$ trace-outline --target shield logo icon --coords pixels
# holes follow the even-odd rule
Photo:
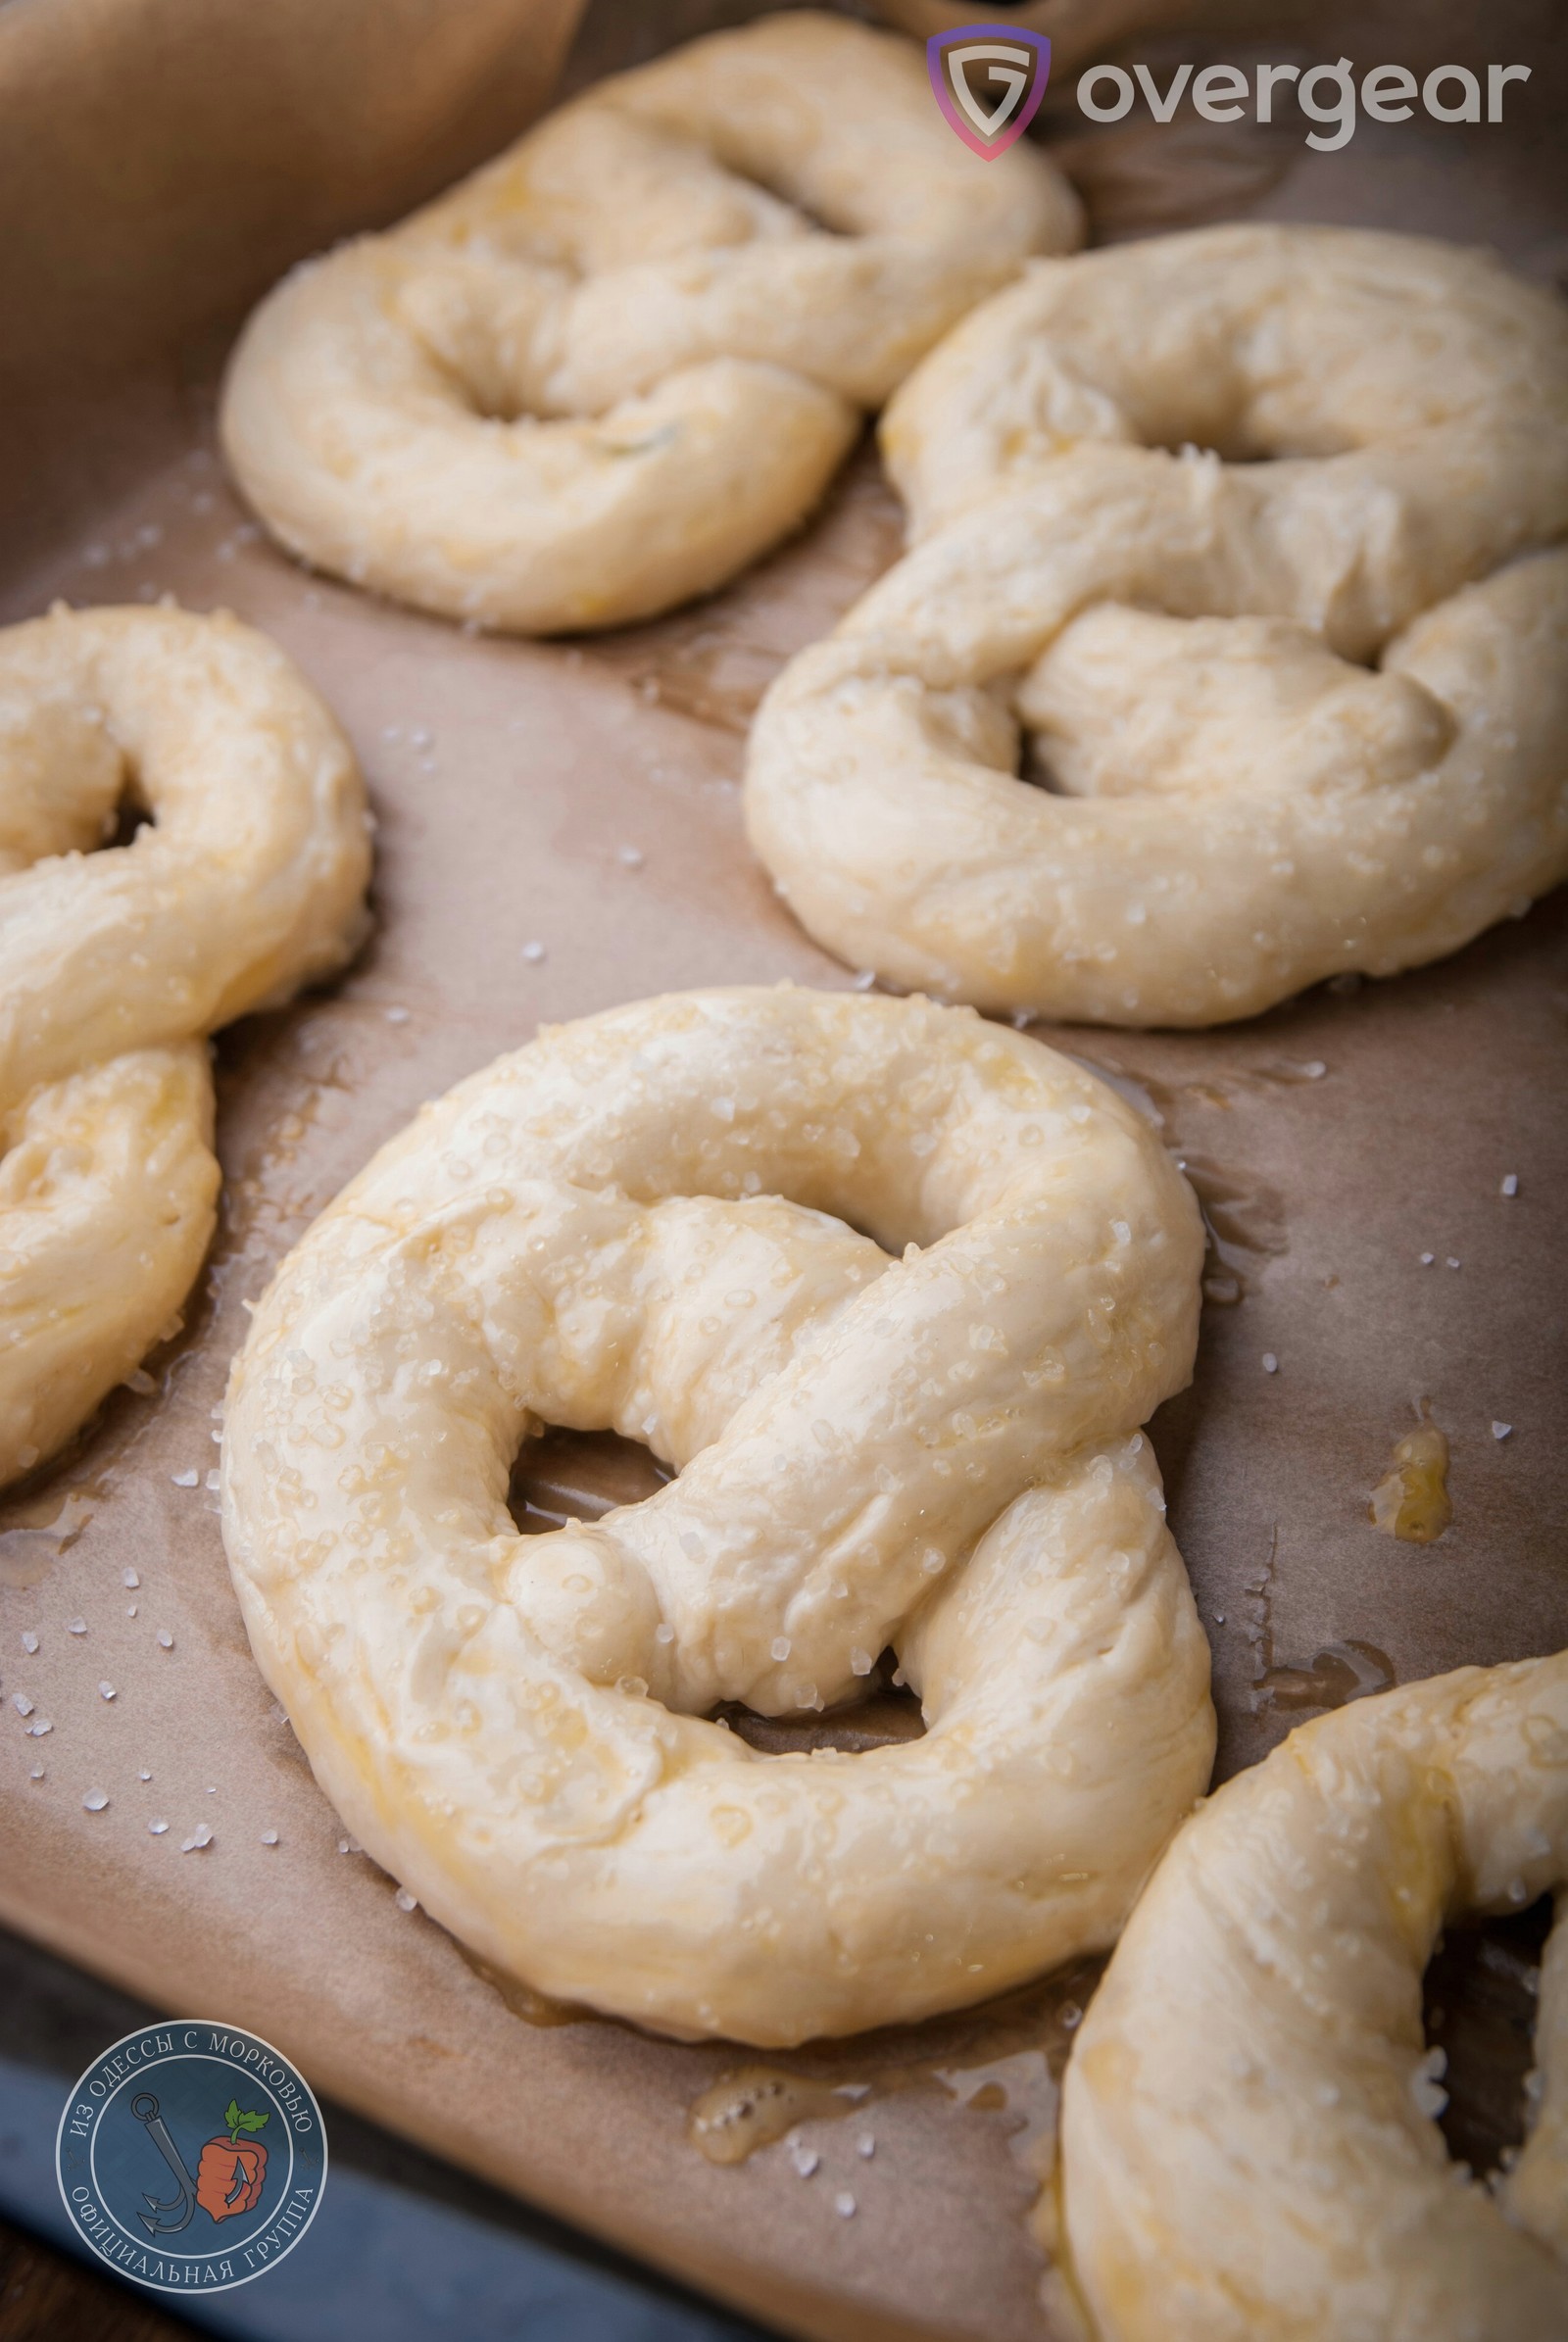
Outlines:
[[[1050,74],[1050,38],[1012,24],[975,24],[941,32],[927,41],[928,73],[936,99],[951,127],[983,160],[993,160],[1019,139],[1040,107]]]

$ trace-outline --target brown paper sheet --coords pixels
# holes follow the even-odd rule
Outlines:
[[[570,9],[519,0],[400,1],[401,35],[425,63],[418,95],[377,62],[385,11],[338,0],[306,76],[293,72],[305,11],[212,4],[196,59],[187,16],[159,0],[23,0],[0,18],[0,252],[38,321],[36,346],[8,334],[0,364],[27,426],[7,444],[5,622],[66,598],[224,604],[276,637],[328,698],[358,744],[379,814],[375,939],[337,989],[233,1030],[219,1043],[224,1223],[184,1332],[49,1476],[0,1504],[0,1918],[170,2010],[221,2013],[296,2056],[318,2086],[467,2166],[804,2336],[1035,2342],[1050,2333],[1027,2221],[1083,1970],[991,2011],[774,2063],[855,2094],[801,2101],[816,2172],[801,2177],[783,2142],[721,2168],[687,2139],[693,2103],[750,2063],[744,2051],[666,2045],[606,2022],[550,2023],[490,1983],[343,1836],[249,1659],[208,1488],[225,1368],[272,1264],[356,1167],[427,1098],[551,1020],[671,987],[752,980],[851,981],[789,922],[743,845],[736,784],[747,713],[783,658],[822,631],[898,550],[899,511],[863,453],[809,532],[710,604],[599,643],[547,646],[480,640],[305,574],[270,548],[237,504],[213,454],[211,339],[275,267],[350,220],[383,217],[520,124],[555,68]],[[1321,990],[1247,1027],[1203,1036],[1067,1033],[1061,1043],[1132,1089],[1190,1165],[1215,1222],[1214,1292],[1195,1386],[1155,1422],[1176,1528],[1213,1641],[1223,1773],[1255,1760],[1295,1720],[1357,1683],[1536,1653],[1568,1641],[1568,1469],[1554,1406],[1568,1348],[1561,1282],[1568,1172],[1561,1096],[1568,905],[1558,898],[1438,967],[1386,985]],[[1172,224],[1221,209],[1417,226],[1495,242],[1541,275],[1560,265],[1568,218],[1527,127],[1513,140],[1362,132],[1348,157],[1270,144],[1244,191],[1140,131],[1103,135],[1084,175],[1109,233]],[[1377,1533],[1366,1495],[1423,1406],[1451,1439],[1453,1527],[1425,1549]],[[572,84],[648,47],[650,11],[595,7],[567,77]],[[576,1485],[612,1496],[615,1465],[558,1446],[532,1492],[546,1512]],[[225,137],[179,145],[193,99],[219,87],[238,112]],[[365,97],[356,134],[324,139],[334,88]],[[134,75],[148,119],[106,100],[110,73]],[[106,306],[98,337],[71,310],[83,288]],[[30,1737],[10,1699],[21,1690],[54,1729]],[[696,31],[719,12],[686,7],[659,22]],[[1477,2086],[1517,2087],[1487,2048]],[[123,212],[105,191],[116,169],[138,194]]]

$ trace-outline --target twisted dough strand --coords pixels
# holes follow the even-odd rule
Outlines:
[[[535,1986],[673,2031],[779,2044],[964,2004],[1113,1936],[1154,1856],[1206,1779],[1213,1733],[1205,1649],[1140,1423],[1191,1370],[1201,1235],[1190,1194],[1145,1126],[1101,1085],[1034,1043],[929,1004],[779,991],[677,995],[561,1028],[462,1085],[380,1153],[283,1264],[234,1370],[224,1435],[224,1536],[256,1654],[349,1827],[457,1934]],[[620,1430],[681,1469],[672,1485],[597,1524],[519,1540],[505,1504],[514,1454],[539,1422]],[[859,1695],[887,1643],[924,1704],[925,1738],[862,1755],[762,1756],[702,1716],[722,1698],[782,1714]]]

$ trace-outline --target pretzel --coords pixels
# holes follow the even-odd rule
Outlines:
[[[363,935],[369,850],[364,789],[350,750],[327,711],[276,647],[225,615],[196,616],[169,608],[72,611],[64,608],[0,633],[0,1486],[52,1455],[156,1342],[172,1332],[213,1232],[220,1175],[212,1146],[215,1102],[204,1036],[248,1009],[277,1004],[345,961]],[[127,844],[102,850],[125,799],[149,819]]]
[[[1555,1927],[1542,1968],[1534,2128],[1515,2166],[1488,2185],[1448,2163],[1435,2118],[1445,2101],[1422,2033],[1421,1974],[1445,1924],[1465,1911],[1509,1911],[1568,1884],[1568,1654],[1488,1670],[1472,1668],[1365,1700],[1298,1729],[1260,1766],[1229,1781],[1180,1832],[1132,1918],[1078,2036],[1063,2087],[1062,2174],[1070,2269],[1102,2342],[1556,2342],[1568,2329],[1568,1927]]]
[[[340,1815],[370,1853],[484,1960],[543,1991],[672,2033],[780,2045],[966,2004],[1114,1936],[1152,1861],[1206,1781],[1213,1743],[1207,1654],[1141,1423],[1191,1372],[1201,1234],[1186,1185],[1137,1115],[1072,1062],[958,1010],[783,987],[673,995],[556,1029],[457,1087],[378,1154],[283,1264],[233,1369],[223,1438],[223,1534],[255,1653]],[[619,1431],[680,1470],[672,1484],[599,1522],[520,1539],[506,1505],[514,1455],[542,1423]],[[761,1754],[707,1715],[720,1700],[794,1715],[862,1695],[888,1643],[924,1706],[925,1737],[861,1753]]]
[[[1019,146],[989,165],[969,154],[942,121],[914,47],[833,16],[801,13],[711,35],[593,88],[401,227],[349,244],[287,277],[251,319],[231,364],[222,406],[222,439],[239,484],[273,534],[312,563],[419,607],[492,628],[530,633],[617,625],[714,588],[803,521],[872,409],[959,316],[1034,252],[1071,248],[1082,233],[1077,198],[1039,152]]]
[[[1349,969],[1384,975],[1450,951],[1568,873],[1568,556],[1518,559],[1568,529],[1568,312],[1483,258],[1410,238],[1313,228],[1226,227],[1042,265],[964,323],[900,393],[883,423],[887,463],[910,505],[915,548],[778,679],[755,725],[746,789],[750,836],[796,914],[820,943],[889,981],[1000,1010],[1124,1024],[1200,1025],[1253,1014],[1316,980]],[[1047,788],[1018,782],[1020,729],[1047,772]]]

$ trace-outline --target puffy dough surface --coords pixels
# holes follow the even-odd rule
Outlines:
[[[233,1369],[223,1441],[223,1532],[254,1649],[334,1804],[368,1849],[478,1953],[540,1989],[674,2032],[782,2044],[963,2005],[1114,1936],[1152,1864],[1205,1781],[1214,1743],[1207,1656],[1141,1423],[1191,1372],[1202,1237],[1191,1194],[1139,1118],[1068,1060],[958,1010],[782,988],[671,996],[555,1030],[458,1087],[374,1158],[283,1265]],[[506,1503],[514,1455],[542,1423],[620,1431],[679,1470],[666,1488],[598,1523],[521,1538]],[[925,1736],[863,1754],[760,1755],[706,1713],[726,1698],[777,1715],[855,1698],[889,1643],[923,1703]]]
[[[848,961],[980,1006],[1115,1023],[1199,1025],[1250,1014],[1336,971],[1387,974],[1450,951],[1568,871],[1568,555],[1547,550],[1568,528],[1568,311],[1483,257],[1416,239],[1346,229],[1226,227],[1035,267],[958,328],[899,393],[883,423],[888,464],[909,503],[915,548],[776,683],[757,719],[749,761],[746,813],[753,841],[802,923]]]
[[[61,610],[0,635],[0,1485],[49,1456],[174,1323],[212,1234],[219,1185],[206,1034],[247,1009],[276,1003],[342,964],[363,934],[369,846],[363,786],[350,750],[325,708],[279,651],[235,620],[166,610]],[[107,845],[125,803],[148,817],[125,845]]]
[[[1225,1785],[1180,1832],[1131,1920],[1078,2037],[1064,2083],[1061,2178],[1073,2271],[1102,2342],[1557,2342],[1568,2329],[1568,1927],[1555,1926],[1544,1962],[1536,2042],[1539,2076],[1533,2127],[1517,2163],[1492,2189],[1449,2162],[1436,2119],[1444,2098],[1422,2032],[1421,1976],[1444,1924],[1465,1912],[1510,1911],[1568,1884],[1568,1654],[1491,1670],[1470,1669],[1362,1701],[1298,1730],[1260,1765]]]
[[[231,364],[221,412],[225,451],[253,506],[284,544],[321,567],[428,610],[521,633],[603,627],[646,615],[717,585],[804,519],[871,409],[973,303],[1005,282],[1028,254],[1071,248],[1081,233],[1077,199],[1041,154],[1021,146],[986,166],[941,121],[914,46],[838,18],[803,12],[710,36],[593,88],[400,228],[354,242],[289,276],[253,317]]]

